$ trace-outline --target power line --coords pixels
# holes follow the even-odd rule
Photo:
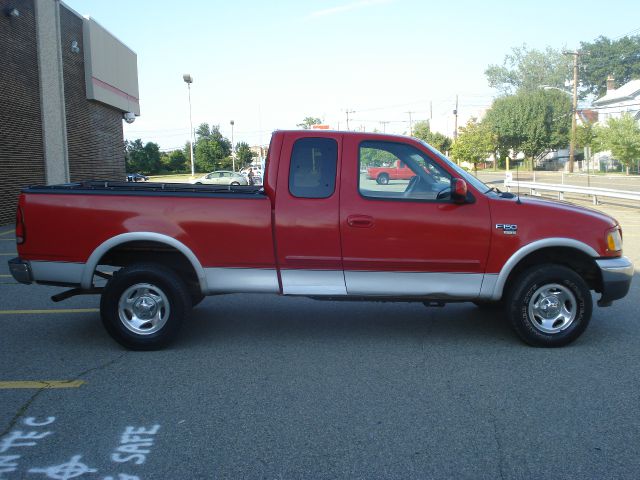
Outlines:
[[[626,37],[631,36],[632,36],[637,33],[640,33],[640,27],[637,28],[627,33],[622,35],[615,38],[613,39],[616,40]]]

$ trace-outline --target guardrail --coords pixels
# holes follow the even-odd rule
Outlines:
[[[558,193],[558,199],[563,200],[565,193],[570,193],[587,195],[592,197],[594,206],[598,204],[598,197],[606,197],[630,200],[636,201],[640,201],[640,193],[631,191],[601,188],[576,186],[564,184],[551,184],[532,182],[519,182],[511,180],[504,180],[504,186],[510,193],[512,188],[529,189],[531,195],[539,195],[536,191],[552,191]]]

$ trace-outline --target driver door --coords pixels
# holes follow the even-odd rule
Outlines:
[[[397,142],[381,141],[374,137],[369,140],[360,136],[345,136],[343,151],[340,219],[345,280],[348,294],[352,295],[454,298],[468,298],[479,294],[489,249],[490,223],[488,199],[469,187],[474,199],[473,203],[457,204],[452,202],[448,191],[454,174],[415,141]],[[382,186],[359,172],[377,162],[388,161],[392,155],[413,170],[414,176],[408,180],[394,180]]]

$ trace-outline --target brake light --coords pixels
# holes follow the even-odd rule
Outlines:
[[[15,235],[17,244],[23,244],[26,239],[26,228],[25,228],[23,212],[21,207],[17,207],[16,212],[16,220]]]

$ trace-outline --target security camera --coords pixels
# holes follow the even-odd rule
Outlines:
[[[135,114],[132,112],[127,112],[123,114],[123,119],[129,124],[135,123],[134,122],[136,118]]]

